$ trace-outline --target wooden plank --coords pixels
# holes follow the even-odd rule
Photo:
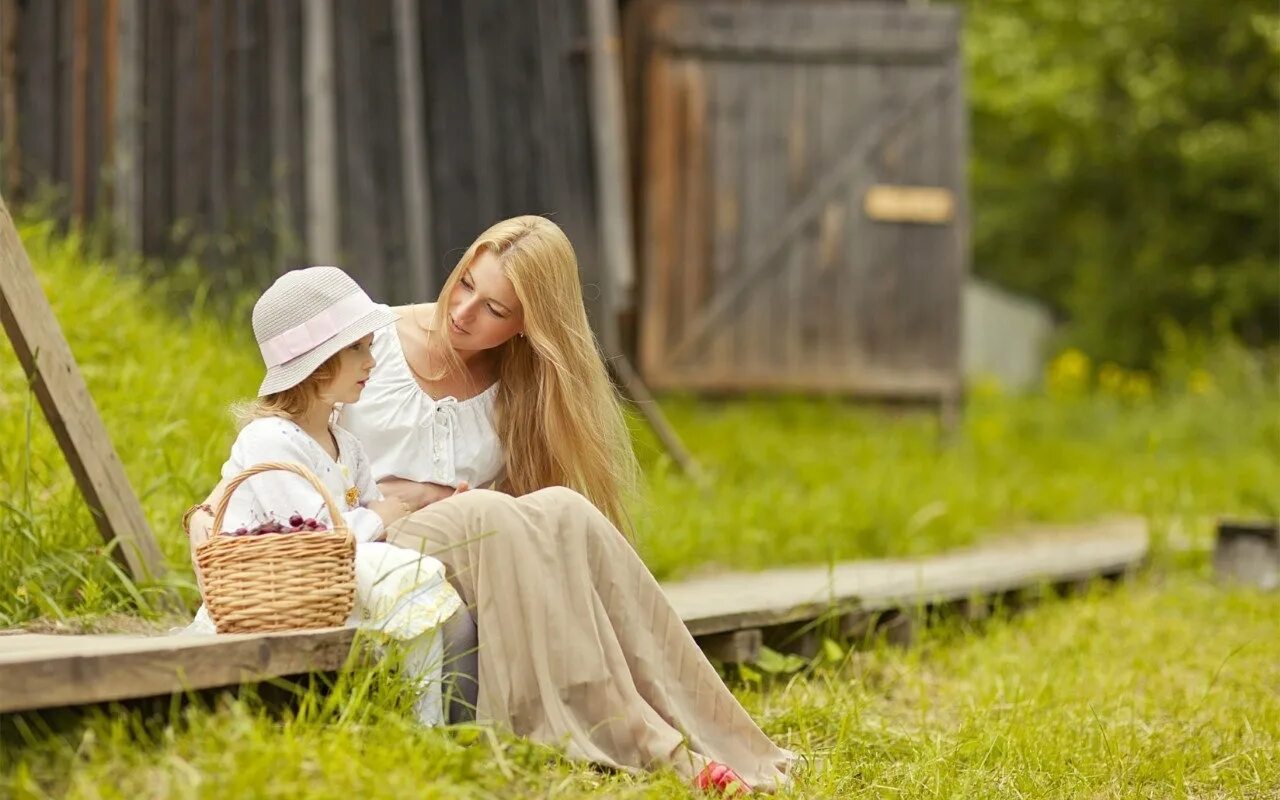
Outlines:
[[[142,245],[143,191],[143,98],[144,40],[142,0],[116,0],[115,80],[111,125],[112,131],[113,215],[119,245],[127,252],[140,252]]]
[[[303,36],[302,51],[303,58],[306,172],[306,258],[315,263],[338,263],[341,257],[340,236],[338,133],[336,82],[334,71],[334,39],[333,0],[309,0],[302,3]]]
[[[37,3],[24,5],[21,22],[22,34],[18,43],[18,63],[23,65],[24,79],[19,86],[18,108],[22,109],[19,125],[24,160],[23,191],[19,198],[29,197],[42,182],[53,179],[57,169],[58,144],[61,139],[59,127],[63,119],[60,109],[60,85],[58,79],[57,61],[59,34],[58,17],[60,3]]]
[[[721,373],[699,371],[693,366],[677,371],[663,368],[646,375],[647,382],[654,388],[684,389],[705,392],[751,390],[770,392],[794,391],[798,385],[812,392],[840,395],[846,394],[871,398],[918,399],[933,400],[954,388],[954,378],[950,372],[930,369],[868,364],[851,371],[835,371],[823,364],[798,364],[784,373],[762,374],[758,372],[727,377]]]
[[[443,285],[445,274],[436,264],[432,231],[432,213],[430,191],[430,164],[426,140],[420,35],[419,0],[394,0],[397,83],[399,91],[400,155],[404,176],[403,185],[404,225],[407,243],[408,293],[414,301],[428,297],[431,289]]]
[[[591,128],[595,159],[596,193],[596,223],[599,227],[604,264],[599,274],[605,317],[598,321],[606,353],[610,358],[621,354],[620,334],[617,327],[618,315],[630,308],[634,279],[632,213],[628,183],[625,120],[622,104],[622,80],[619,61],[619,36],[616,3],[612,0],[586,0],[590,44]]]
[[[174,4],[172,107],[173,162],[169,176],[172,195],[171,215],[165,219],[171,226],[178,225],[188,236],[203,228],[210,175],[208,164],[208,113],[210,96],[209,7],[210,0],[181,0]],[[175,242],[180,248],[188,242]]]
[[[372,297],[386,297],[386,265],[383,247],[383,193],[377,183],[372,148],[372,130],[383,123],[377,116],[378,109],[367,87],[368,76],[373,73],[367,69],[368,49],[365,15],[369,8],[360,0],[339,0],[336,10],[338,113],[342,159],[339,168],[342,202],[343,262],[351,275]]]
[[[957,9],[940,6],[914,8],[908,5],[840,2],[790,3],[731,0],[688,0],[671,4],[678,15],[676,23],[664,28],[654,37],[655,44],[680,56],[762,62],[779,60],[907,63],[934,63],[944,61],[953,49],[960,16]],[[802,38],[794,35],[794,20],[812,9],[820,13],[824,24],[810,28]]]
[[[237,111],[229,86],[232,82],[228,61],[229,56],[227,14],[229,2],[225,0],[209,0],[211,6],[203,7],[201,44],[204,57],[201,67],[202,79],[208,85],[208,109],[207,156],[204,160],[204,167],[207,172],[207,196],[203,199],[209,215],[204,230],[216,236],[226,233],[229,203],[230,186],[235,179],[232,168],[233,162],[229,156],[228,137],[228,117]],[[216,267],[222,267],[220,254],[215,247],[208,255]]]
[[[1055,583],[1120,572],[1138,563],[1146,556],[1148,538],[1144,520],[1118,519],[1087,526],[1052,526],[1025,532],[1011,540],[926,559],[848,562],[829,567],[802,567],[772,570],[762,573],[710,577],[663,585],[666,594],[695,637],[745,628],[761,628],[814,619],[824,614],[880,610],[967,599],[1039,584]]]
[[[114,81],[113,69],[106,66],[106,52],[108,28],[106,13],[114,11],[112,3],[100,0],[89,3],[87,17],[87,74],[85,82],[85,146],[84,150],[85,170],[85,218],[94,221],[105,207],[106,191],[103,178],[109,165],[110,150],[107,139],[109,132],[106,128],[106,107],[112,87],[107,81]]]
[[[456,52],[460,41],[465,42],[465,15],[469,5],[448,0],[430,0],[422,13],[427,110],[427,135],[428,159],[433,168],[429,177],[434,217],[431,221],[433,240],[444,261],[444,273],[451,272],[457,258],[483,228],[474,226],[475,210],[478,206],[476,173],[472,166],[477,158],[478,139],[471,135],[471,104],[477,100],[468,93],[465,60]],[[437,293],[441,285],[431,287]],[[487,224],[497,220],[490,217]]]
[[[131,487],[77,365],[20,240],[6,204],[0,201],[0,318],[52,430],[66,458],[105,541],[118,543],[111,552],[139,580],[159,578],[164,572],[163,560],[138,500]]]
[[[112,635],[65,636],[30,634],[0,637],[0,713],[139,698],[240,684],[282,676],[341,669],[349,657],[355,629],[340,628],[327,630],[258,634],[156,636]]]
[[[948,189],[940,187],[910,186],[898,186],[878,184],[870,187],[864,196],[864,210],[869,217],[877,221],[937,224],[945,224],[955,218],[955,200],[952,192]]]
[[[664,355],[672,343],[670,331],[676,313],[674,304],[668,301],[672,293],[673,277],[676,273],[674,224],[678,217],[675,212],[679,190],[676,157],[677,142],[676,117],[681,107],[677,100],[671,60],[666,55],[655,55],[645,66],[644,93],[646,129],[645,134],[643,237],[644,269],[642,316],[640,322],[640,348],[641,368],[648,381],[665,367]],[[661,26],[664,16],[655,13],[654,26]]]
[[[72,41],[70,112],[71,123],[70,164],[71,213],[74,220],[82,225],[86,220],[88,187],[87,120],[88,113],[87,90],[89,67],[89,13],[88,0],[74,0],[72,7],[73,24]]]
[[[633,307],[634,263],[631,197],[628,178],[629,155],[627,146],[622,77],[619,53],[620,43],[616,4],[608,0],[588,0],[588,24],[591,47],[591,113],[596,175],[596,223],[599,227],[604,264],[600,276],[608,319],[602,320],[604,337],[612,342],[610,353],[621,353],[620,337],[616,327],[618,316]]]
[[[17,0],[0,0],[0,116],[3,120],[0,135],[4,144],[3,158],[5,171],[2,191],[7,196],[16,197],[22,183],[22,146],[18,114],[20,81],[18,73],[19,33],[21,14]]]
[[[115,153],[117,84],[119,79],[119,0],[106,0],[103,4],[95,7],[100,17],[101,34],[98,40],[100,51],[94,61],[96,74],[102,75],[96,90],[98,104],[97,119],[100,135],[95,143],[97,150],[95,154],[95,174],[99,179],[106,178],[100,185],[98,194],[95,198],[95,216],[114,221],[114,167]]]
[[[707,635],[696,640],[698,644],[708,658],[728,663],[744,663],[758,660],[764,640],[761,629],[742,629]]]
[[[1016,539],[920,560],[846,562],[832,567],[792,568],[753,574],[732,574],[665,584],[662,589],[708,656],[728,662],[753,661],[766,637],[776,646],[814,654],[828,619],[838,635],[855,639],[881,633],[892,643],[909,645],[920,620],[917,609],[933,604],[983,603],[981,614],[987,613],[987,597],[1012,598],[1047,583],[1058,584],[1131,571],[1147,554],[1147,533],[1143,520],[1119,519],[1088,526],[1061,526],[1024,531]],[[325,631],[221,636],[78,636],[0,635],[0,712],[127,699],[230,685],[303,672],[335,670],[346,665],[354,630],[332,629]]]
[[[298,143],[304,138],[301,130],[302,108],[300,81],[301,46],[298,33],[301,11],[299,3],[282,1],[265,4],[267,18],[269,79],[268,92],[270,144],[269,164],[274,212],[273,230],[276,236],[274,247],[277,270],[283,272],[296,256],[305,228],[305,194]]]
[[[143,86],[143,156],[145,168],[140,170],[143,190],[142,235],[143,249],[150,254],[165,254],[168,249],[170,228],[173,220],[173,188],[171,178],[175,163],[174,148],[174,86],[173,25],[174,6],[167,2],[146,2]]]

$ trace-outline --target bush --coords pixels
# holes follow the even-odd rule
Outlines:
[[[1161,349],[1161,322],[1178,325],[1191,337],[1231,334],[1252,347],[1280,341],[1280,79],[1280,17],[1274,3],[1257,0],[1223,3],[1206,0],[986,0],[968,3],[966,47],[973,118],[972,189],[975,209],[974,258],[977,273],[1038,298],[1069,318],[1068,341],[1094,357],[1132,367],[1151,367]]]

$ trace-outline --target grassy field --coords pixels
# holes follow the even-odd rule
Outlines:
[[[835,400],[753,399],[718,404],[671,397],[663,407],[715,480],[710,489],[692,486],[637,432],[648,484],[636,511],[640,552],[660,578],[718,569],[930,552],[970,542],[992,529],[1029,520],[1078,520],[1121,510],[1147,516],[1157,541],[1155,566],[1131,585],[989,623],[980,631],[943,625],[912,650],[831,651],[828,658],[792,674],[736,682],[736,690],[771,734],[818,761],[787,797],[1274,797],[1280,782],[1280,598],[1212,586],[1203,553],[1179,554],[1165,545],[1204,542],[1212,514],[1280,514],[1280,397],[1274,372],[1230,349],[1210,355],[1183,348],[1153,377],[1067,354],[1054,363],[1044,395],[1016,398],[987,383],[975,386],[955,441],[943,443],[929,415],[888,415]],[[245,697],[171,711],[135,710],[87,719],[5,719],[0,796],[154,797],[209,796],[576,796],[671,796],[681,791],[673,776],[612,776],[565,763],[547,750],[475,730],[419,731],[410,724],[394,679],[360,672],[286,710]],[[212,483],[233,435],[226,405],[253,392],[261,373],[243,305],[215,310],[164,282],[119,275],[43,225],[26,225],[22,235],[173,570],[169,583],[196,600],[177,518]],[[155,587],[135,587],[113,567],[11,352],[0,363],[0,479],[0,625],[61,623],[113,626],[135,617],[164,623]]]

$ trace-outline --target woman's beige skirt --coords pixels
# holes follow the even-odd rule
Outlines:
[[[651,769],[669,765],[690,779],[711,759],[728,764],[757,789],[779,785],[793,756],[770,741],[727,689],[630,545],[604,515],[578,493],[557,486],[517,498],[477,489],[429,506],[389,528],[388,542],[432,555],[445,563],[448,577],[475,615],[479,636],[477,720],[501,724],[520,736],[563,747],[569,756],[623,769]]]

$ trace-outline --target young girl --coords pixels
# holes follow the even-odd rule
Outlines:
[[[438,628],[461,608],[460,597],[446,581],[440,561],[384,542],[386,527],[414,510],[400,499],[384,498],[372,478],[368,460],[358,440],[333,422],[338,405],[357,402],[376,362],[369,349],[375,331],[396,321],[387,307],[374,304],[352,279],[336,267],[313,267],[287,273],[266,290],[253,309],[253,326],[267,369],[256,400],[236,409],[243,424],[221,473],[224,481],[258,463],[278,461],[298,463],[313,471],[335,500],[356,542],[356,601],[349,624],[375,630],[408,643],[405,661],[423,691],[416,708],[422,722],[435,725],[442,720],[441,676],[443,655]],[[221,532],[243,533],[265,523],[278,522],[287,529],[307,520],[333,528],[324,499],[309,482],[294,473],[271,471],[252,476],[233,493]],[[211,619],[203,606],[187,632],[214,633]]]

